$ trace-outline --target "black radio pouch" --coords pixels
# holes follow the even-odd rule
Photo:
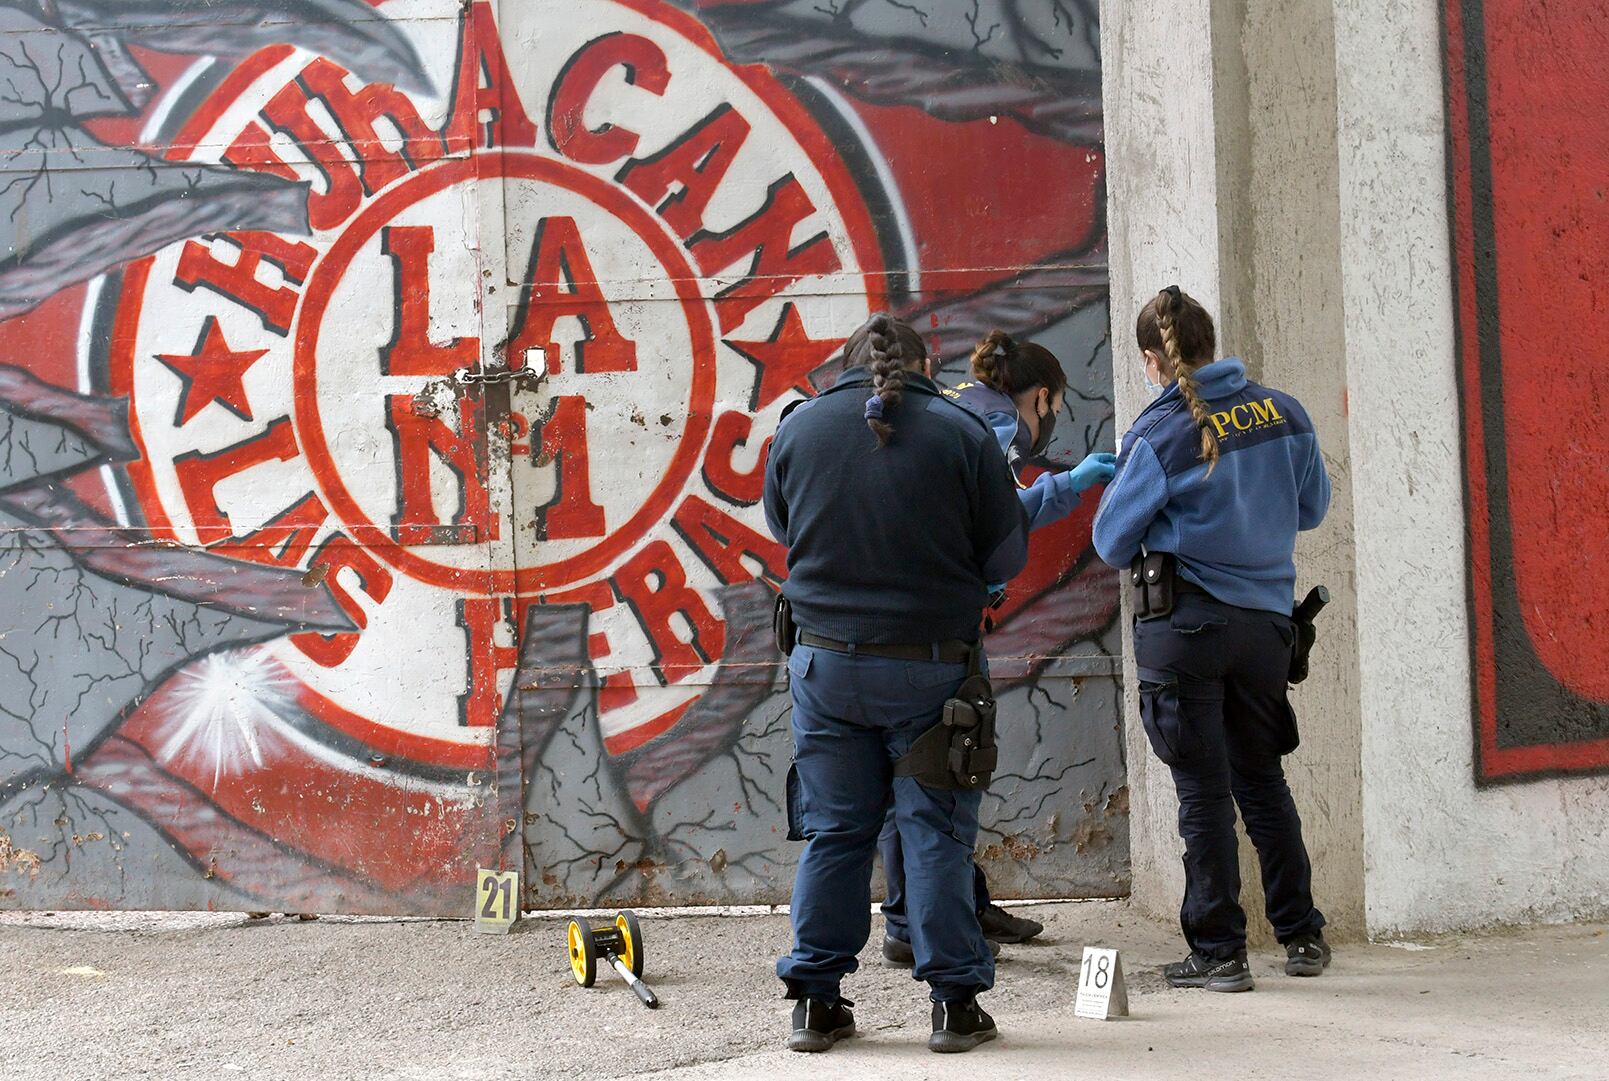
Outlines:
[[[777,649],[784,656],[790,656],[797,642],[797,628],[794,622],[791,604],[785,595],[778,593],[773,614],[773,628]]]
[[[998,747],[996,737],[996,706],[990,682],[982,672],[982,643],[973,647],[967,676],[953,697],[944,703],[941,720],[914,741],[909,752],[894,763],[895,776],[910,776],[926,787],[937,789],[986,790],[998,765]]]
[[[1142,551],[1131,563],[1129,574],[1135,617],[1140,620],[1156,619],[1170,614],[1174,606],[1174,584],[1176,560],[1174,554],[1165,552],[1146,553]]]

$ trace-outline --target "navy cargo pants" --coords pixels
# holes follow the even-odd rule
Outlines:
[[[806,840],[791,901],[794,947],[776,966],[792,997],[837,998],[842,976],[855,970],[870,933],[870,886],[874,853],[890,803],[903,841],[907,910],[917,979],[929,983],[934,1001],[961,999],[993,986],[994,965],[974,909],[972,851],[976,842],[981,793],[927,788],[910,777],[894,777],[893,766],[916,738],[939,721],[944,701],[954,695],[966,674],[966,665],[845,654],[799,645],[789,657],[795,759],[788,790],[790,836]]]
[[[1143,724],[1154,752],[1172,771],[1179,798],[1179,831],[1185,845],[1185,890],[1180,921],[1189,947],[1206,958],[1227,959],[1246,947],[1246,918],[1239,902],[1241,884],[1235,827],[1236,805],[1259,858],[1268,918],[1282,944],[1302,935],[1317,933],[1326,923],[1311,899],[1311,865],[1302,837],[1300,820],[1282,770],[1281,757],[1297,747],[1296,721],[1285,692],[1295,627],[1286,615],[1229,606],[1201,593],[1182,593],[1170,616],[1136,622],[1134,635]]]
[[[881,907],[887,936],[902,942],[909,943],[911,935],[906,913],[904,855],[895,815],[892,808],[886,818],[878,843],[879,854],[882,858],[887,897]],[[980,918],[991,902],[986,876],[982,869],[974,863],[973,874],[974,908]]]

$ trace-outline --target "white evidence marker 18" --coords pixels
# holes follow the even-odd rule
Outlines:
[[[1101,1020],[1129,1016],[1128,1001],[1119,952],[1115,949],[1085,947],[1080,968],[1075,1001],[1075,1016]]]

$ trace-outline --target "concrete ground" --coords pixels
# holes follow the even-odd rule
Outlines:
[[[590,991],[575,986],[568,972],[559,919],[528,920],[507,938],[477,935],[467,924],[426,920],[326,919],[247,922],[241,915],[0,914],[0,1079],[420,1079],[562,1078],[751,1079],[772,1076],[836,1078],[1325,1079],[1609,1079],[1609,937],[1604,926],[1582,925],[1416,944],[1348,946],[1321,980],[1287,979],[1270,951],[1255,957],[1256,992],[1229,996],[1168,989],[1155,969],[1181,952],[1172,930],[1139,918],[1121,901],[1033,906],[1049,926],[1040,943],[1006,948],[996,991],[986,998],[1003,1038],[964,1056],[935,1056],[924,1049],[929,1026],[925,996],[906,974],[877,964],[875,935],[863,970],[848,981],[862,1035],[819,1057],[781,1051],[788,1017],[770,966],[789,938],[785,915],[649,915],[645,920],[647,975],[665,1005],[648,1012],[610,972]],[[1132,1018],[1104,1023],[1072,1017],[1072,985],[1085,943],[1119,947],[1129,978]]]

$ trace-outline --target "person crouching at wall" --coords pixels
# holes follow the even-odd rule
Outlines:
[[[1268,918],[1287,954],[1287,974],[1319,976],[1332,957],[1311,892],[1311,866],[1280,759],[1299,743],[1286,688],[1294,641],[1295,535],[1319,525],[1329,507],[1330,485],[1312,424],[1296,398],[1247,380],[1240,359],[1215,360],[1214,321],[1201,305],[1172,285],[1147,303],[1138,316],[1137,336],[1155,401],[1141,413],[1121,443],[1116,476],[1105,492],[1093,526],[1093,542],[1105,563],[1129,570],[1137,604],[1134,640],[1143,725],[1153,750],[1172,771],[1178,794],[1186,880],[1180,920],[1191,954],[1163,970],[1171,985],[1222,991],[1251,990],[1234,823],[1237,804],[1260,863]]]
[[[795,757],[788,784],[790,838],[806,840],[791,900],[794,947],[776,966],[794,1006],[790,1048],[822,1052],[855,1030],[850,1004],[839,991],[870,934],[870,882],[877,839],[891,800],[904,849],[907,906],[917,977],[931,985],[932,1051],[966,1051],[998,1033],[975,997],[993,985],[994,965],[975,913],[972,862],[982,790],[928,785],[898,768],[982,662],[979,631],[989,583],[1011,579],[1026,564],[1028,524],[1003,454],[983,419],[943,397],[933,381],[924,343],[911,328],[879,313],[857,330],[844,347],[852,367],[827,391],[785,413],[768,455],[763,502],[769,528],[788,549],[785,595],[795,630],[782,636],[789,667]]]

